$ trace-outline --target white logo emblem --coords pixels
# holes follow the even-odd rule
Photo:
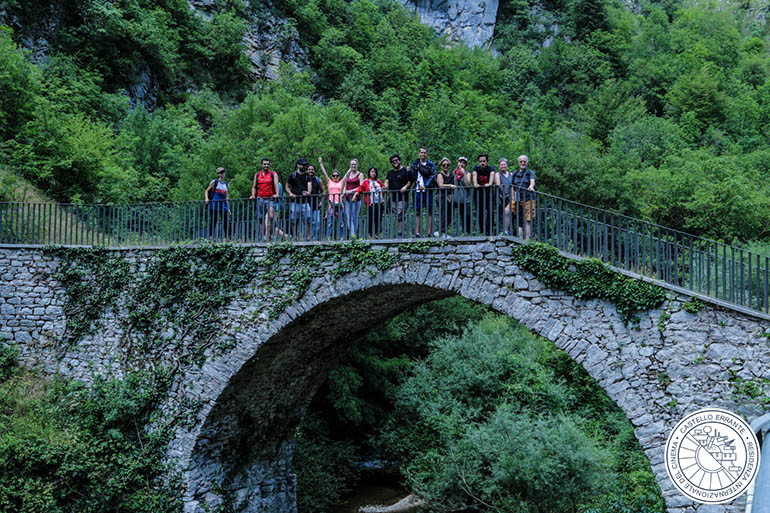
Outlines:
[[[743,493],[754,479],[758,471],[760,453],[757,439],[749,424],[739,417],[725,409],[709,408],[697,411],[683,418],[675,427],[667,440],[665,457],[667,473],[678,490],[683,494],[696,502],[717,504],[728,502]]]

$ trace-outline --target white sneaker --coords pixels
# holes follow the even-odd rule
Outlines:
[[[433,234],[434,237],[439,237],[440,235],[441,234],[437,231],[436,230]]]

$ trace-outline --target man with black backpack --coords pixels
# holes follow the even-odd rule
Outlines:
[[[250,199],[256,199],[256,203],[255,207],[259,230],[260,235],[266,240],[270,239],[274,228],[275,204],[279,197],[279,179],[278,174],[270,169],[270,160],[264,157],[261,162],[261,169],[255,173],[252,185],[252,189]],[[267,220],[264,219],[267,214]]]
[[[228,187],[225,181],[225,169],[221,167],[216,169],[217,178],[211,181],[205,192],[204,196],[205,202],[208,207],[209,219],[208,232],[209,230],[209,237],[214,238],[215,234],[215,229],[221,216],[223,220],[224,230],[224,236],[229,238],[230,234],[228,191]]]
[[[287,180],[286,187],[290,198],[289,209],[289,223],[290,235],[299,241],[300,237],[300,226],[304,223],[306,239],[309,240],[311,228],[310,224],[311,214],[308,199],[309,194],[308,190],[309,178],[307,172],[308,163],[306,159],[300,158],[297,162],[296,167]]]

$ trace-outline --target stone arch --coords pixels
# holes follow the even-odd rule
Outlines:
[[[503,272],[463,276],[459,272],[406,262],[373,278],[367,272],[353,273],[333,282],[330,278],[316,278],[303,298],[289,306],[278,319],[256,335],[259,340],[251,352],[241,352],[218,364],[219,373],[227,369],[209,396],[202,425],[180,445],[186,468],[185,479],[188,490],[185,511],[201,512],[203,503],[213,507],[222,500],[218,485],[230,491],[233,501],[245,511],[295,511],[295,482],[290,467],[293,432],[314,394],[345,349],[356,343],[374,327],[407,309],[432,300],[456,294],[486,305],[521,322],[565,350],[592,375],[632,420],[646,414],[643,401],[623,400],[632,387],[627,377],[611,364],[621,357],[615,331],[628,332],[612,305],[596,301],[580,301],[556,291],[548,290],[530,276],[511,265],[515,275],[506,277]],[[658,440],[641,438],[637,429],[637,436],[646,450]],[[362,322],[349,322],[363,311],[372,314]],[[562,320],[565,315],[579,321],[567,326]],[[597,333],[596,325],[605,326],[606,333]],[[666,475],[656,471],[659,482]],[[349,315],[353,304],[357,315]]]
[[[637,438],[648,456],[670,513],[743,511],[743,497],[728,505],[699,507],[675,490],[664,469],[663,448],[668,432],[683,415],[705,407],[723,407],[751,420],[767,412],[764,396],[741,395],[737,383],[763,385],[770,377],[770,325],[766,315],[747,312],[703,297],[704,305],[695,312],[685,306],[692,300],[686,291],[668,286],[667,299],[658,309],[639,313],[640,323],[632,328],[625,326],[611,303],[579,300],[562,292],[547,289],[530,274],[515,266],[511,241],[486,239],[473,241],[455,240],[439,245],[417,245],[387,242],[373,243],[371,250],[390,251],[398,260],[384,272],[352,272],[335,280],[329,277],[314,278],[305,294],[274,321],[268,319],[267,310],[291,291],[293,268],[289,257],[277,262],[271,290],[255,298],[252,292],[268,280],[254,279],[254,289],[241,291],[222,312],[222,342],[227,350],[209,352],[203,366],[185,365],[175,376],[162,412],[184,413],[186,421],[193,410],[199,412],[196,426],[179,426],[167,450],[167,458],[184,472],[189,494],[184,498],[186,511],[199,512],[224,477],[207,446],[217,446],[239,424],[233,423],[220,433],[208,428],[229,391],[236,391],[237,375],[250,361],[267,356],[271,338],[312,310],[368,290],[376,296],[379,287],[403,287],[397,295],[404,308],[418,293],[455,294],[486,304],[514,318],[563,349],[595,378],[631,420]],[[107,328],[68,350],[63,358],[56,341],[64,333],[66,299],[51,270],[57,268],[57,257],[43,255],[38,248],[0,248],[0,274],[6,280],[0,288],[0,342],[12,340],[20,347],[20,363],[89,382],[92,368],[103,374],[120,376],[125,370],[117,357],[125,350],[123,333],[116,319],[120,312],[107,312],[101,320]],[[281,455],[288,457],[288,446],[278,448],[270,473],[287,476],[283,482],[253,479],[258,488],[241,487],[242,503],[276,496],[275,487],[291,493],[290,470],[281,466]],[[171,347],[151,363],[175,368],[180,364],[177,348]],[[141,270],[152,257],[154,249],[127,250],[127,255]],[[313,265],[322,270],[335,265],[333,254],[323,254]],[[263,246],[254,246],[252,256],[261,257],[269,250]]]

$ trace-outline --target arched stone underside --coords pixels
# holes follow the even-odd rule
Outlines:
[[[402,310],[453,293],[484,304],[519,321],[565,351],[594,377],[631,420],[637,437],[650,460],[670,512],[702,511],[742,512],[742,499],[725,506],[699,507],[674,490],[663,467],[663,448],[668,431],[687,413],[708,406],[723,407],[753,419],[763,412],[760,400],[736,395],[735,376],[745,381],[770,379],[769,322],[709,304],[693,315],[681,307],[690,298],[672,291],[661,308],[641,313],[639,326],[625,326],[613,305],[599,300],[579,300],[560,291],[550,290],[512,262],[510,241],[496,240],[476,244],[456,241],[422,254],[399,253],[397,263],[384,272],[353,272],[334,280],[330,275],[315,277],[303,297],[292,304],[275,320],[268,319],[268,308],[284,297],[294,268],[288,260],[281,261],[275,289],[256,297],[246,293],[235,299],[222,314],[222,337],[235,347],[223,354],[211,353],[203,365],[180,370],[165,408],[194,400],[202,405],[196,427],[179,429],[169,448],[168,457],[181,465],[188,488],[184,510],[197,513],[221,501],[221,489],[228,490],[240,511],[293,511],[295,489],[290,467],[293,429],[321,382],[342,352],[368,332]],[[64,327],[62,290],[47,272],[58,263],[31,249],[0,250],[0,274],[13,284],[0,287],[0,337],[12,338],[20,344],[23,363],[88,380],[92,369],[120,373],[121,332],[115,319],[124,312],[106,312],[105,329],[67,349],[62,358],[54,342]],[[151,250],[127,252],[137,269],[153,255]],[[159,356],[157,364],[175,363],[174,353]],[[397,244],[382,244],[384,250],[397,251]],[[318,270],[334,264],[319,259]],[[256,257],[265,253],[265,247],[254,247]]]
[[[294,507],[294,479],[290,471],[291,447],[296,427],[317,390],[348,348],[357,343],[375,327],[383,324],[399,313],[423,303],[449,295],[446,291],[410,285],[380,286],[363,291],[357,291],[316,306],[289,323],[262,345],[231,379],[211,410],[200,430],[191,460],[191,470],[187,475],[190,495],[196,498],[195,502],[216,505],[221,498],[211,492],[211,482],[226,483],[239,505],[249,504],[248,511],[292,511]]]

